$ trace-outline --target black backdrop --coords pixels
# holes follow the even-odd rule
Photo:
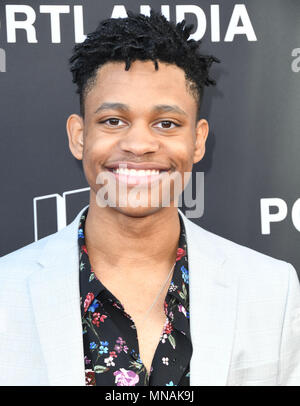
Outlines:
[[[140,11],[140,6],[150,5],[158,10],[163,5],[171,20],[181,19],[183,11],[188,23],[195,23],[195,39],[202,39],[203,52],[217,56],[223,63],[214,65],[211,74],[218,82],[217,87],[206,89],[202,113],[211,125],[206,154],[202,162],[194,166],[194,171],[204,172],[205,199],[203,216],[191,220],[207,229],[231,240],[277,258],[289,261],[300,271],[299,245],[300,217],[299,183],[300,123],[300,2],[296,0],[255,0],[238,2],[227,0],[217,3],[208,0],[163,2],[156,1],[142,2],[128,0],[115,4],[109,0],[61,1],[0,1],[0,128],[1,222],[0,257],[55,231],[72,220],[76,214],[88,201],[89,195],[81,164],[69,153],[65,125],[68,115],[79,110],[79,104],[67,62],[76,38],[80,41],[82,24],[85,33],[92,31],[99,21],[123,10]],[[59,14],[46,6],[66,6],[59,11],[69,11]],[[27,21],[27,30],[13,27],[23,25],[14,21]]]

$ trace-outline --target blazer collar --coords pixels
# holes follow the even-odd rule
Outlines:
[[[68,226],[56,233],[48,237],[46,242],[38,257],[37,261],[43,269],[32,274],[29,284],[36,323],[40,339],[41,346],[47,367],[50,385],[85,385],[85,379],[83,345],[80,306],[80,294],[78,268],[78,251],[77,232],[81,215],[88,206],[85,206]],[[190,365],[190,385],[225,385],[226,383],[231,354],[236,313],[237,289],[236,271],[226,269],[227,256],[223,249],[221,244],[216,244],[215,236],[192,222],[178,209],[184,222],[186,234],[189,264],[190,318],[191,336],[193,347],[193,353]]]

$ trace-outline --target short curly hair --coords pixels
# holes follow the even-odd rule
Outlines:
[[[73,49],[73,55],[69,58],[70,70],[73,77],[73,81],[77,86],[77,92],[80,98],[80,113],[84,117],[84,102],[86,95],[95,83],[98,69],[107,62],[125,62],[125,70],[129,70],[131,63],[137,60],[143,61],[152,60],[157,71],[159,61],[176,65],[184,71],[190,89],[196,100],[198,109],[197,118],[199,118],[204,86],[215,85],[216,81],[209,77],[209,70],[212,62],[221,62],[216,57],[201,54],[197,52],[201,41],[188,40],[194,25],[186,25],[185,20],[177,24],[170,22],[160,13],[152,9],[149,16],[128,11],[128,18],[111,18],[101,21],[95,31],[89,34],[83,43],[76,44]]]

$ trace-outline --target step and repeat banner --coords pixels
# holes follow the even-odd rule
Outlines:
[[[193,182],[199,172],[203,183],[202,208],[191,220],[216,234],[271,256],[291,262],[300,273],[300,194],[299,183],[300,126],[300,0],[258,0],[240,1],[226,0],[219,2],[205,0],[161,2],[157,1],[141,2],[128,0],[115,3],[111,0],[43,1],[0,1],[0,134],[1,218],[0,257],[52,233],[70,223],[78,212],[89,201],[89,188],[84,176],[81,163],[74,158],[69,151],[65,126],[67,117],[72,113],[79,113],[79,102],[67,63],[74,44],[84,41],[86,34],[94,30],[100,20],[110,17],[126,17],[127,10],[148,14],[151,7],[161,11],[169,19],[176,23],[184,19],[195,26],[190,38],[202,41],[202,52],[216,56],[222,63],[212,65],[211,76],[217,80],[217,86],[205,89],[201,115],[209,121],[210,129],[205,157],[194,167]]]

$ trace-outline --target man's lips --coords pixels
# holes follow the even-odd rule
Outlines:
[[[150,183],[160,178],[163,174],[168,172],[170,168],[165,165],[158,163],[151,162],[143,163],[119,162],[115,162],[105,166],[115,177],[119,181],[128,184],[145,184]]]

